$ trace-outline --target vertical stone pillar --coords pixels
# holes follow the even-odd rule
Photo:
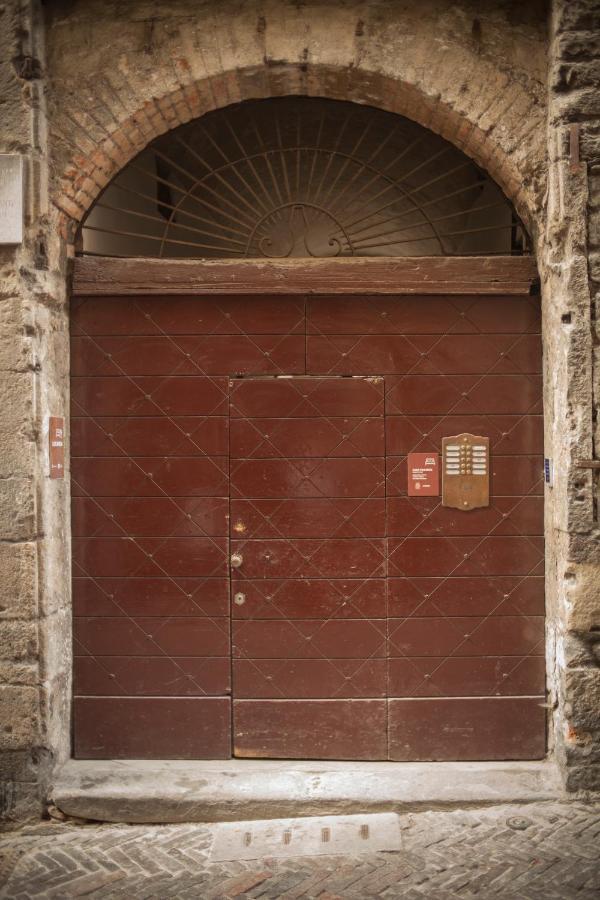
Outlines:
[[[24,240],[19,246],[0,246],[0,530],[0,819],[9,824],[39,816],[53,757],[65,754],[64,741],[56,717],[69,715],[65,700],[70,668],[69,620],[64,610],[68,607],[68,563],[64,559],[63,572],[49,565],[51,542],[64,538],[66,499],[65,481],[50,483],[47,477],[47,414],[65,415],[65,398],[56,396],[56,368],[68,366],[68,349],[64,335],[65,276],[61,241],[48,205],[43,42],[44,29],[38,0],[10,0],[0,9],[0,84],[2,116],[0,152],[21,154],[25,169]]]
[[[600,288],[600,4],[597,0],[554,0],[550,26],[548,152],[549,158],[547,216],[540,235],[539,260],[543,290],[546,368],[547,453],[554,458],[555,485],[548,489],[548,579],[551,680],[554,691],[556,751],[569,789],[600,788],[600,534],[598,526],[598,471],[581,464],[600,456],[598,412],[598,347],[597,316]]]

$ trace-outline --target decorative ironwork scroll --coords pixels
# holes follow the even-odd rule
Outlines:
[[[496,184],[458,149],[428,130],[400,116],[352,103],[297,97],[247,102],[213,112],[160,137],[121,171],[93,207],[82,228],[81,250],[85,253],[108,255],[221,258],[456,255],[527,252],[528,239],[513,209]]]

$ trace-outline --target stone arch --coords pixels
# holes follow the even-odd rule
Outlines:
[[[180,46],[175,54],[172,40],[166,38],[144,64],[148,79],[138,69],[141,54],[132,50],[119,58],[113,72],[106,61],[93,84],[84,83],[80,97],[71,92],[72,108],[63,108],[54,120],[57,129],[54,202],[62,214],[64,233],[72,240],[76,227],[99,194],[120,169],[157,136],[217,108],[245,100],[290,95],[304,95],[354,101],[398,113],[434,131],[465,152],[499,184],[530,231],[535,232],[536,212],[541,206],[543,161],[544,111],[541,82],[493,64],[491,59],[449,41],[431,68],[422,57],[424,45],[431,39],[425,24],[402,60],[376,56],[377,46],[383,46],[383,36],[373,35],[368,43],[358,33],[367,26],[348,14],[361,3],[350,3],[342,9],[332,8],[328,42],[315,23],[302,51],[279,22],[268,46],[261,46],[261,16],[252,32],[248,21],[239,27],[251,49],[235,55],[225,18],[211,25],[210,53],[198,53]],[[204,14],[200,11],[194,24],[197,29]],[[428,0],[428,6],[441,6],[436,0]],[[461,72],[462,83],[457,83],[457,71]]]
[[[433,98],[421,93],[417,87],[376,73],[352,73],[347,76],[328,67],[303,68],[294,65],[280,67],[279,76],[274,84],[267,78],[266,90],[259,91],[256,86],[265,73],[255,70],[223,73],[215,78],[181,88],[162,97],[146,101],[124,121],[114,123],[115,128],[102,139],[91,154],[75,157],[62,178],[54,203],[77,225],[99,194],[115,175],[154,138],[218,107],[217,97],[222,97],[223,105],[252,99],[301,94],[364,103],[407,117],[440,135],[466,153],[498,183],[528,226],[532,227],[532,208],[531,197],[514,154],[507,153],[494,138],[493,130],[485,131],[477,124],[444,103],[439,97]],[[232,95],[230,88],[235,73],[238,90]]]

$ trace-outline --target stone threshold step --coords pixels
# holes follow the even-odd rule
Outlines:
[[[169,823],[225,821],[384,811],[403,811],[546,801],[565,797],[557,766],[552,761],[520,762],[415,763],[245,760],[210,761],[70,760],[56,773],[51,799],[63,814],[100,821],[132,823]]]

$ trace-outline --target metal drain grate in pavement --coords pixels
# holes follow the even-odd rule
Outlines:
[[[395,813],[380,813],[378,814],[328,816],[221,823],[211,826],[214,837],[209,859],[216,861],[256,859],[264,857],[285,857],[342,854],[354,855],[363,852],[390,851],[399,850],[401,838],[399,819]]]

